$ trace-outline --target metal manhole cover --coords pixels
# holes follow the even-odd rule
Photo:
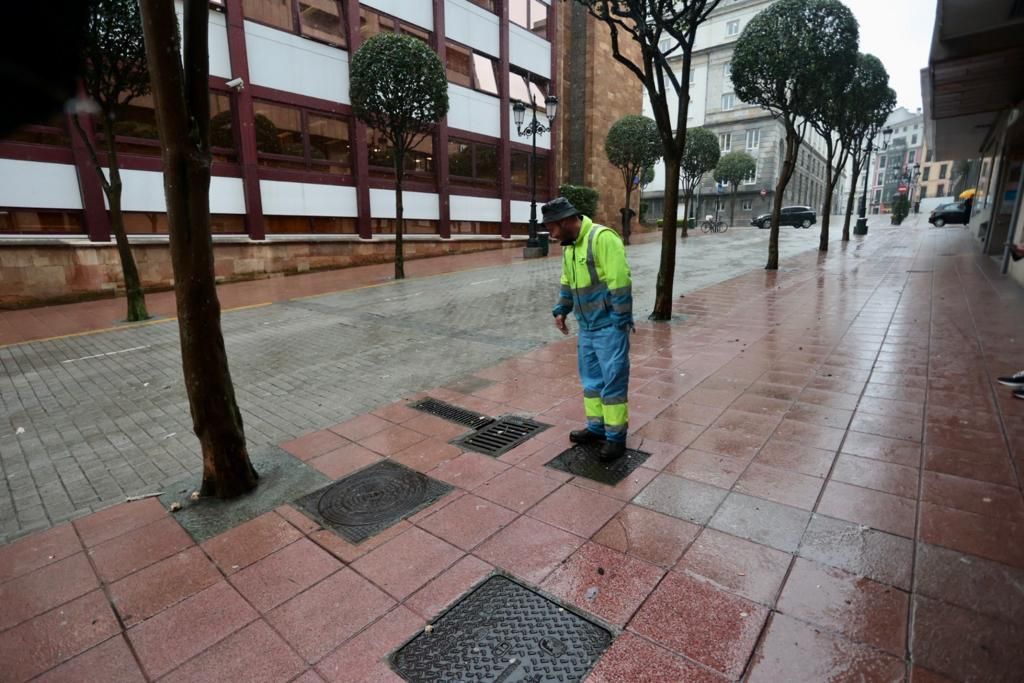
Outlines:
[[[352,543],[358,543],[386,529],[430,504],[450,491],[452,487],[392,461],[381,461],[299,499],[295,503],[327,528],[331,528]]]
[[[471,428],[477,430],[493,422],[494,418],[428,397],[411,404],[410,407]]]
[[[549,425],[526,418],[515,416],[505,416],[477,431],[458,438],[450,442],[463,448],[494,457],[501,455],[550,427]]]
[[[549,462],[545,466],[612,486],[619,483],[650,457],[649,453],[627,448],[625,456],[608,463],[599,461],[596,456],[600,449],[600,445],[576,445],[563,452]]]
[[[420,633],[392,656],[391,663],[397,672],[412,683],[430,683],[454,681],[488,683],[531,683],[543,681],[574,682],[583,680],[612,640],[612,634],[607,630],[504,576],[493,576],[464,598],[434,622],[430,631]]]

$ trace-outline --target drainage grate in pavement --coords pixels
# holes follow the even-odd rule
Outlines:
[[[563,452],[545,465],[548,467],[612,486],[624,479],[650,457],[649,453],[627,448],[625,456],[609,463],[600,462],[596,457],[601,445],[576,445]]]
[[[415,683],[432,683],[446,681],[521,683],[545,681],[581,682],[613,639],[610,632],[531,590],[503,576],[493,576],[435,621],[430,631],[420,633],[392,656],[392,665],[406,680]]]
[[[494,418],[428,397],[411,404],[410,407],[476,430],[494,422]]]
[[[295,504],[311,515],[323,526],[331,529],[352,543],[358,543],[386,529],[430,504],[450,491],[452,487],[392,461],[385,460],[365,468],[334,483],[296,500]]]
[[[450,442],[463,448],[494,457],[501,455],[550,427],[551,426],[529,419],[516,416],[505,416],[473,433],[458,438]]]

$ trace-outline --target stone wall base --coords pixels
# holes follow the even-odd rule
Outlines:
[[[80,240],[65,240],[50,243],[36,239],[0,243],[0,310],[112,297],[123,292],[123,280],[115,244],[98,244]],[[215,243],[215,274],[218,282],[231,282],[325,270],[393,262],[395,246],[392,239],[368,240],[304,240]],[[407,238],[402,249],[407,260],[508,248],[522,248],[523,241],[519,239],[484,238],[460,239],[411,239]],[[158,291],[174,287],[168,243],[162,240],[158,242],[133,242],[131,247],[146,291]]]

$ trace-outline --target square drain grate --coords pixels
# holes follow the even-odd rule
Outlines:
[[[400,520],[413,514],[451,491],[452,487],[392,461],[385,460],[365,468],[338,481],[296,500],[295,504],[311,515],[323,526],[331,529],[352,543],[358,543],[392,526]]]
[[[412,683],[435,683],[439,681],[522,683],[545,681],[575,682],[582,681],[612,640],[611,632],[504,576],[493,576],[465,597],[434,623],[430,632],[421,632],[392,656],[392,665],[399,674]]]
[[[458,438],[450,442],[463,448],[494,457],[499,456],[512,449],[551,426],[529,419],[516,416],[505,416],[473,433]]]
[[[627,448],[624,456],[614,461],[607,463],[599,461],[596,457],[601,445],[577,445],[563,452],[544,466],[612,486],[619,483],[650,457],[649,453]]]
[[[428,397],[411,404],[410,407],[467,427],[477,430],[493,422],[494,418]]]

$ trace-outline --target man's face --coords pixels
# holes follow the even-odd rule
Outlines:
[[[548,223],[547,226],[551,235],[556,241],[561,242],[575,240],[578,234],[578,227],[579,221],[577,217],[569,217],[554,222]]]

